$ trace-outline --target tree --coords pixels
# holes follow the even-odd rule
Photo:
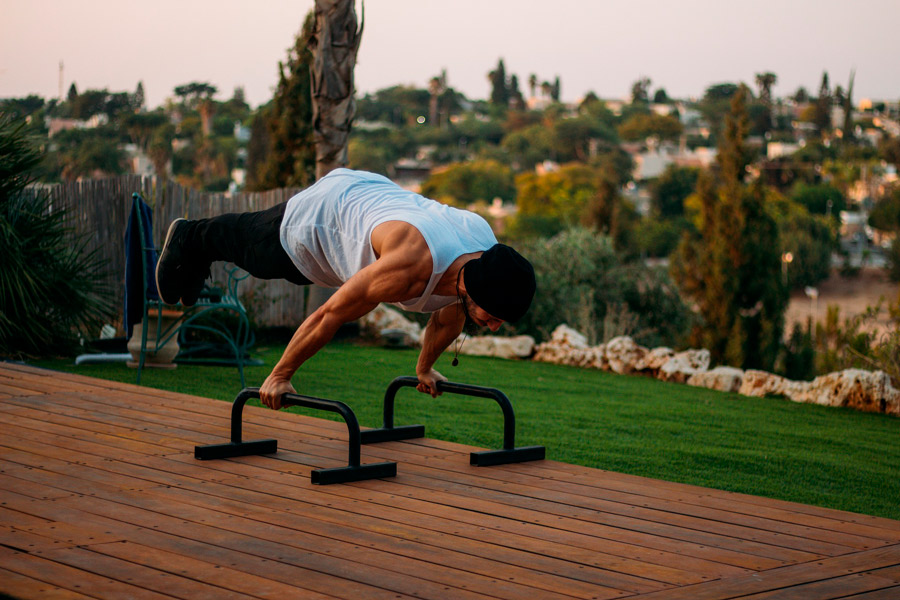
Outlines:
[[[172,145],[175,133],[173,126],[169,125],[155,129],[148,144],[147,152],[150,159],[153,164],[156,175],[162,179],[166,179],[169,174],[168,164],[171,159],[173,154]]]
[[[840,190],[829,183],[811,184],[800,181],[792,186],[790,193],[791,200],[803,206],[812,214],[829,215],[836,221],[841,210],[846,210],[846,201]]]
[[[514,110],[523,110],[525,106],[524,98],[519,88],[518,78],[514,73],[510,78],[509,89],[510,107]],[[557,93],[557,100],[558,98],[558,91]],[[557,86],[558,84],[558,78],[557,80]]]
[[[550,92],[551,99],[555,102],[559,102],[561,95],[561,85],[559,76],[556,76]]]
[[[759,97],[764,109],[763,124],[766,126],[761,130],[768,131],[774,125],[772,95],[772,88],[777,81],[777,77],[773,72],[756,73],[756,83],[759,89]]]
[[[831,112],[833,101],[829,85],[828,73],[824,72],[822,78],[818,96],[814,105],[813,116],[813,123],[820,136],[824,136],[831,128]]]
[[[852,98],[855,75],[855,70],[851,70],[850,78],[847,92],[843,100],[843,104],[844,120],[842,129],[843,139],[846,142],[851,142],[854,136]]]
[[[585,207],[582,214],[582,224],[600,233],[608,235],[615,240],[619,232],[620,222],[620,206],[622,202],[618,178],[612,166],[608,163],[601,168],[596,181],[596,191]]]
[[[145,95],[144,87],[142,81],[139,81],[136,88],[135,92],[133,96],[133,103],[135,110],[140,110],[144,108],[146,100]]]
[[[755,80],[759,90],[759,98],[765,105],[771,108],[772,102],[772,97],[771,92],[773,87],[777,81],[777,75],[771,72],[765,72],[761,73],[756,73]]]
[[[633,83],[631,91],[631,104],[647,104],[649,101],[649,89],[652,81],[646,77],[642,77]]]
[[[676,141],[683,131],[683,127],[679,119],[671,116],[652,113],[636,113],[627,118],[618,128],[618,134],[623,140],[632,141],[642,141],[650,137],[655,137],[661,140]]]
[[[729,112],[731,100],[738,91],[740,87],[733,83],[720,83],[707,87],[703,98],[698,104],[698,108],[710,129],[710,136],[713,142],[717,144],[721,135],[722,125]]]
[[[610,146],[617,144],[618,140],[616,133],[600,121],[588,115],[582,115],[577,117],[560,119],[553,122],[551,140],[553,155],[557,161],[564,162],[575,161],[588,162],[592,154],[596,155],[601,143]]]
[[[429,92],[430,96],[429,103],[429,121],[432,127],[440,127],[440,109],[439,102],[442,95],[447,90],[446,71],[443,71],[439,77],[433,77],[429,83]]]
[[[900,136],[895,137],[886,137],[881,140],[878,147],[879,153],[888,163],[893,164],[896,168],[900,169]]]
[[[777,226],[773,217],[767,211],[764,191],[759,181],[747,187],[744,182],[747,153],[744,140],[747,134],[746,88],[742,86],[733,96],[718,157],[719,181],[714,180],[710,173],[704,171],[698,182],[696,197],[696,232],[685,234],[674,255],[671,268],[673,277],[682,291],[697,307],[702,322],[693,330],[691,342],[709,349],[714,361],[750,368],[772,369],[777,356],[783,327],[783,314],[787,301],[787,289],[780,276],[780,251]]]
[[[65,206],[50,206],[49,194],[29,188],[34,170],[42,159],[42,151],[25,136],[23,125],[0,115],[0,253],[4,257],[0,264],[0,356],[20,358],[27,356],[59,355],[78,347],[78,334],[90,335],[111,318],[113,293],[105,283],[104,263],[98,254],[87,250],[88,237],[75,235],[68,227],[69,217]]]
[[[194,110],[203,99],[211,99],[218,91],[216,87],[206,82],[190,82],[190,83],[174,87],[174,92],[184,106]]]
[[[497,67],[488,74],[488,78],[491,85],[490,101],[493,105],[506,109],[509,105],[510,97],[509,90],[503,58],[499,59]]]
[[[495,197],[507,202],[514,201],[516,191],[513,174],[510,168],[492,160],[452,163],[445,168],[430,175],[421,185],[421,194],[462,208],[476,202],[490,203]]]
[[[293,186],[305,187],[315,180],[315,151],[313,131],[313,104],[311,94],[311,77],[310,72],[313,59],[310,47],[315,21],[315,12],[309,11],[292,49],[288,51],[287,63],[278,63],[279,81],[272,103],[255,120],[251,130],[250,153],[252,148],[252,157],[248,156],[248,190],[262,190]]]
[[[354,85],[354,71],[363,28],[357,24],[354,0],[315,0],[315,25],[309,44],[313,56],[312,83],[311,91],[313,112],[312,119],[316,153],[316,179],[321,178],[333,169],[347,164],[347,144],[355,112]]]
[[[516,169],[532,169],[534,165],[546,160],[551,159],[555,156],[554,147],[555,142],[553,132],[541,124],[536,124],[513,131],[503,137],[501,144],[502,149],[506,152]]]
[[[695,190],[699,174],[699,169],[690,167],[681,167],[674,165],[669,165],[659,177],[651,183],[651,207],[655,216],[663,219],[682,216],[684,212],[684,202]]]
[[[151,138],[155,130],[168,124],[168,117],[161,111],[155,111],[144,113],[127,113],[120,121],[122,127],[123,127],[133,143],[146,152]]]
[[[67,181],[74,181],[81,177],[97,177],[118,175],[126,172],[125,163],[125,153],[120,147],[116,132],[110,127],[80,130],[75,129],[62,132],[53,138],[58,147],[57,155],[60,165],[60,176]]]

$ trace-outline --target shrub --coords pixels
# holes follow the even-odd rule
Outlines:
[[[73,349],[77,343],[79,334],[89,330],[98,331],[99,325],[112,315],[112,295],[103,281],[102,264],[98,254],[86,251],[86,238],[74,234],[67,224],[66,211],[55,206],[52,211],[47,193],[28,188],[31,173],[41,160],[41,154],[24,135],[22,125],[0,115],[0,254],[3,258],[0,262],[0,356],[15,357],[62,354]]]
[[[539,340],[546,339],[556,326],[565,323],[587,335],[591,343],[598,343],[619,335],[630,335],[638,342],[649,346],[662,344],[675,346],[680,344],[687,329],[689,313],[671,284],[665,271],[648,268],[641,263],[625,263],[614,250],[610,238],[580,228],[565,231],[550,239],[534,241],[520,248],[536,268],[537,292],[533,305],[526,316],[516,327],[518,332],[531,334]]]

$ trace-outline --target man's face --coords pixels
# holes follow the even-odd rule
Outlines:
[[[488,327],[491,331],[496,332],[504,322],[503,320],[493,316],[481,308],[470,298],[466,296],[465,300],[469,318],[477,325],[481,327]]]

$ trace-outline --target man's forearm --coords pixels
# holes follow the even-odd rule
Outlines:
[[[459,335],[464,324],[464,315],[458,317],[453,307],[448,307],[433,314],[427,325],[423,334],[422,347],[417,363],[417,373],[422,373],[430,371],[442,353]]]
[[[278,362],[273,369],[272,374],[280,379],[289,380],[300,367],[304,363],[315,354],[331,340],[342,324],[342,322],[320,308],[307,318],[297,329]]]

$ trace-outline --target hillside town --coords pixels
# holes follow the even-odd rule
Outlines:
[[[868,335],[859,347],[866,356],[892,328],[889,308],[898,298],[865,295],[862,274],[878,273],[882,287],[900,278],[900,245],[894,242],[900,223],[900,107],[895,100],[854,98],[854,73],[846,74],[846,83],[833,85],[825,72],[818,90],[776,95],[777,73],[759,72],[754,81],[717,83],[689,98],[671,98],[647,77],[637,78],[628,98],[602,98],[592,92],[574,102],[561,102],[561,79],[508,74],[501,58],[490,74],[490,98],[470,99],[453,89],[451,76],[443,71],[420,87],[399,85],[357,97],[345,162],[349,167],[382,174],[428,197],[483,214],[500,237],[536,249],[558,242],[557,252],[612,253],[603,267],[596,263],[568,279],[548,275],[544,288],[566,290],[562,297],[549,294],[516,330],[546,340],[557,325],[568,322],[596,344],[626,334],[647,345],[710,347],[715,364],[768,369],[805,380],[841,366],[860,366],[860,359],[845,354],[846,340]],[[2,99],[2,107],[44,151],[35,186],[138,175],[224,196],[281,188],[302,188],[316,180],[308,71],[300,35],[285,64],[271,102],[251,108],[238,87],[227,100],[211,83],[197,81],[178,86],[162,106],[148,107],[140,81],[134,91],[82,90],[73,82],[64,96],[48,99],[34,97]],[[705,289],[703,269],[729,268],[697,262],[697,253],[716,253],[731,243],[731,256],[743,255],[760,290],[755,300],[735,298],[730,318],[775,332],[771,349],[729,349],[731,324],[710,325],[722,294]],[[864,309],[844,313],[817,294],[835,283],[865,300]],[[632,268],[644,274],[609,284],[595,274]],[[759,202],[763,212],[752,218],[748,202]],[[746,234],[725,231],[742,219]],[[728,192],[728,176],[743,192]],[[770,238],[750,239],[772,227]],[[579,238],[578,228],[594,234]]]

